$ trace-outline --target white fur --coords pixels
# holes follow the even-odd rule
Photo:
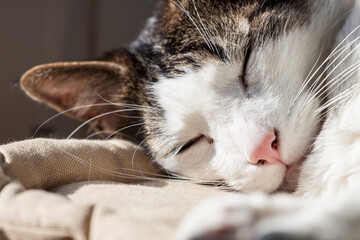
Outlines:
[[[360,239],[360,108],[360,88],[347,95],[329,108],[323,128],[314,145],[314,150],[302,166],[298,189],[294,195],[264,195],[254,194],[242,195],[229,199],[218,199],[204,204],[187,217],[179,229],[177,239],[189,239],[193,237],[210,236],[223,230],[234,229],[230,234],[231,239],[258,239],[262,237],[267,237],[266,239],[324,239]],[[329,82],[355,62],[360,60],[360,50],[355,49],[360,44],[360,40],[346,50],[344,56],[352,50],[356,50],[337,68],[333,67],[342,61],[343,57],[337,59],[327,71],[331,74],[327,81]],[[354,29],[360,24],[360,1],[356,1],[355,7],[338,35],[335,46],[341,42]],[[360,73],[358,69],[344,82],[336,85],[330,91],[330,100],[345,92],[351,87],[360,83]],[[360,35],[360,29],[344,42],[344,46]],[[342,4],[339,2],[328,1],[329,6],[335,7]],[[344,1],[344,5],[350,3],[350,1]],[[324,1],[313,1],[317,4]],[[336,60],[336,55],[331,58]]]
[[[279,130],[281,143],[280,151],[284,164],[291,165],[302,160],[318,131],[319,119],[313,112],[319,107],[319,102],[315,100],[309,103],[303,112],[301,110],[306,99],[310,98],[308,90],[304,90],[292,107],[291,104],[320,54],[325,41],[332,37],[332,32],[328,28],[334,28],[334,23],[341,14],[334,9],[330,8],[327,13],[321,12],[313,19],[311,24],[293,30],[274,41],[270,40],[259,49],[255,49],[251,54],[248,66],[247,79],[249,88],[246,93],[237,77],[242,74],[242,63],[235,60],[225,63],[213,60],[199,70],[195,71],[189,71],[183,76],[173,79],[160,78],[159,82],[154,85],[152,90],[165,112],[165,126],[164,132],[169,133],[174,144],[181,145],[201,134],[214,138],[214,144],[209,144],[205,139],[199,142],[182,154],[174,154],[159,161],[166,169],[187,177],[204,180],[224,180],[230,185],[239,190],[245,191],[262,190],[270,192],[278,188],[284,181],[286,167],[282,165],[255,165],[249,162],[250,155],[266,134],[274,129]]]
[[[358,184],[357,178],[360,172],[360,89],[352,94],[345,94],[351,97],[338,102],[330,108],[323,130],[316,141],[314,153],[310,155],[303,167],[302,173],[300,177],[299,187],[297,195],[311,198],[335,196],[347,191],[349,187]],[[343,55],[344,56],[348,55],[352,50],[356,50],[337,68],[331,68],[327,71],[331,72],[329,80],[340,74],[353,63],[360,61],[360,39],[357,42],[347,48]],[[355,6],[347,21],[339,34],[336,42],[339,43],[360,24],[360,3],[358,0]],[[337,84],[329,98],[331,99],[342,94],[347,89],[360,83],[359,66],[345,83]],[[346,46],[354,39],[360,36],[360,31],[356,31],[342,44]],[[336,66],[343,60],[343,56],[334,62],[333,66]]]

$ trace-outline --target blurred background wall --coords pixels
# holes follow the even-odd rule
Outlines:
[[[0,0],[0,144],[32,137],[36,129],[45,121],[56,113],[45,106],[32,101],[21,92],[18,82],[24,72],[35,65],[50,62],[84,60],[99,57],[101,53],[127,45],[134,40],[144,25],[148,17],[152,14],[159,0],[28,0]],[[80,123],[63,117],[58,117],[41,128],[39,134],[43,136],[65,137],[73,131]],[[76,136],[84,137],[86,133],[82,131]]]

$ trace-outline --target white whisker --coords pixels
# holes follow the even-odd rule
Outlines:
[[[204,33],[202,32],[200,27],[199,26],[197,21],[192,16],[185,8],[179,0],[177,0],[177,4],[174,0],[170,0],[181,9],[190,20],[196,28],[197,30],[200,34],[211,51],[215,51],[214,50],[208,39],[206,37]]]
[[[117,110],[108,112],[101,114],[98,115],[92,118],[91,118],[83,123],[72,132],[67,138],[68,139],[69,139],[78,131],[87,124],[99,118],[112,114],[122,112],[134,111],[133,110],[129,110],[125,109],[126,110],[121,109],[123,110]]]
[[[322,93],[324,94],[319,95],[319,97],[325,94],[325,96],[319,100],[321,101],[325,100],[327,96],[328,96],[332,93],[340,86],[344,83],[355,73],[359,70],[360,66],[360,61],[357,61],[346,69],[344,70],[336,76],[330,81],[328,82],[332,84],[327,88],[332,90]]]
[[[202,20],[198,11],[195,3],[194,0],[192,0],[193,5],[199,20],[201,25],[202,25],[204,32],[207,37],[207,38],[212,45],[216,52],[218,57],[220,58],[218,59],[222,59],[222,58],[218,49],[215,43],[210,39],[213,39],[213,37],[208,29],[209,28],[206,28]]]
[[[85,139],[92,139],[90,138],[100,135],[105,134],[108,132],[104,131],[99,131],[92,133],[88,135]]]
[[[321,79],[324,74],[331,66],[335,61],[345,53],[347,49],[353,45],[359,38],[360,37],[357,37],[349,43],[344,46],[342,46],[345,42],[350,37],[360,28],[360,25],[359,25],[345,37],[332,51],[329,55],[323,62],[309,78],[308,76],[306,81],[305,79],[305,84],[303,84],[301,88],[301,92],[299,91],[295,98],[297,100],[293,101],[293,105],[295,103],[300,96],[302,91],[306,88],[303,88],[315,77],[318,72],[325,64],[331,60],[333,56],[334,56],[339,52],[340,52],[336,58],[332,60],[332,62],[328,64],[328,65],[315,81],[313,83],[310,87],[309,90],[310,92],[314,91],[314,87],[316,92],[316,87],[318,83]],[[307,97],[303,104],[302,108],[307,105],[308,101],[308,97]]]
[[[90,107],[105,106],[113,105],[110,103],[101,103],[97,104],[91,104],[80,106],[74,107],[63,111],[56,114],[45,121],[37,128],[33,135],[34,137],[40,129],[41,128],[46,124],[56,118],[64,114],[72,111],[81,109]]]
[[[360,83],[358,84],[356,84],[342,92],[330,100],[315,112],[315,114],[319,114],[320,113],[324,110],[328,108],[338,102],[342,100],[347,99],[353,96],[353,93],[357,92],[360,88]]]
[[[106,138],[104,139],[107,140],[109,139],[118,133],[124,130],[134,127],[144,125],[144,123],[142,122],[140,123],[138,123],[127,126],[120,129],[116,131],[115,131],[112,133]]]
[[[94,93],[101,99],[106,102],[116,106],[127,107],[134,107],[136,109],[145,109],[143,110],[155,109],[156,111],[156,108],[149,106],[134,104],[124,103],[126,104],[122,103],[119,103],[113,102],[108,99],[105,98],[96,92]]]
[[[307,99],[304,104],[303,103],[304,108],[302,111],[302,112],[310,105],[311,101],[313,101],[320,95],[318,94],[322,94],[322,90],[323,91],[328,87],[329,83],[327,83],[322,86],[323,87],[317,88],[315,88],[315,94],[314,94],[309,98],[307,98]],[[335,72],[339,66],[355,52],[359,47],[360,49],[360,44],[353,49],[333,68],[323,80],[325,82],[333,72]],[[334,59],[335,60],[331,62],[334,63],[335,61],[339,56],[338,57]],[[330,64],[327,68],[327,69],[330,68]]]

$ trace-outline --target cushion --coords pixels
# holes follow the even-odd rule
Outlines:
[[[125,140],[75,140],[33,139],[0,146],[0,239],[61,239],[98,240],[117,239],[171,239],[181,218],[194,206],[205,199],[217,196],[235,194],[221,190],[213,186],[201,185],[188,181],[169,179],[147,156],[145,150]]]

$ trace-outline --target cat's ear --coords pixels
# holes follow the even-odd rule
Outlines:
[[[131,57],[122,55],[130,53],[117,53],[117,63],[104,61],[75,62],[46,64],[35,67],[26,72],[21,79],[21,86],[28,95],[35,100],[44,103],[61,112],[65,111],[64,114],[81,121],[86,121],[92,119],[91,123],[106,132],[112,132],[130,124],[135,119],[128,116],[138,115],[137,111],[130,111],[125,104],[140,104],[139,102],[141,91],[139,84],[138,74]]]

